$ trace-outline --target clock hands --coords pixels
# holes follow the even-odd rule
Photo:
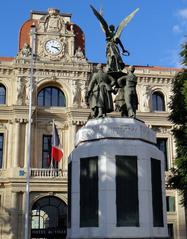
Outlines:
[[[51,46],[51,47],[57,49],[55,50],[60,50],[60,48],[55,46]]]

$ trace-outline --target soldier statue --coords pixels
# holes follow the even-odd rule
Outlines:
[[[120,111],[121,112],[121,116],[127,116],[133,118],[137,117],[136,116],[136,112],[138,105],[138,99],[136,91],[137,79],[136,75],[134,74],[135,68],[134,66],[129,66],[127,70],[127,75],[125,75],[123,76],[118,79],[118,87],[119,87],[117,95],[114,101],[116,106],[116,111]]]
[[[114,110],[113,106],[113,102],[112,95],[113,90],[112,86],[114,85],[114,79],[108,74],[104,72],[102,64],[98,64],[97,67],[97,72],[93,74],[93,75],[89,84],[86,96],[86,99],[87,103],[92,111],[91,113],[91,117],[94,118],[100,118],[106,116],[106,113],[112,112]]]
[[[87,102],[89,106],[92,111],[91,116],[94,118],[98,118],[106,116],[106,113],[112,112],[114,109],[113,104],[112,93],[117,94],[115,101],[116,111],[121,111],[121,116],[125,116],[135,118],[136,116],[136,111],[138,103],[137,93],[136,92],[137,78],[134,72],[135,69],[133,65],[128,68],[127,74],[122,71],[125,69],[125,65],[123,62],[121,54],[129,55],[129,53],[124,47],[120,39],[121,34],[124,28],[130,21],[132,19],[139,9],[138,8],[135,10],[125,18],[122,21],[116,29],[113,25],[108,25],[102,15],[92,6],[91,7],[92,11],[99,21],[101,27],[105,34],[106,38],[106,44],[107,72],[104,72],[101,64],[99,64],[97,68],[98,72],[93,74],[92,78],[88,87],[87,97]],[[122,54],[120,51],[121,48]]]

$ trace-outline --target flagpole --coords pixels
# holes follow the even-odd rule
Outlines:
[[[50,164],[51,172],[52,174],[53,164],[53,159],[51,154],[51,160]],[[52,141],[53,139],[54,125],[54,120],[53,118],[52,125]],[[51,146],[54,142],[51,141]]]
[[[27,162],[26,179],[26,183],[25,202],[25,228],[24,239],[29,239],[30,237],[29,229],[30,221],[29,222],[30,216],[29,218],[30,212],[30,170],[31,152],[31,136],[32,118],[32,100],[33,82],[33,63],[34,59],[33,58],[34,54],[35,40],[35,25],[33,25],[32,24],[30,33],[31,37],[31,50],[30,69],[29,90],[29,107],[28,126],[28,133],[27,137],[28,141],[27,150]]]

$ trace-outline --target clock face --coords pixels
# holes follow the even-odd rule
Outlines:
[[[62,45],[60,41],[54,40],[48,40],[45,45],[45,49],[47,52],[48,53],[52,55],[57,55],[61,53],[62,49]]]

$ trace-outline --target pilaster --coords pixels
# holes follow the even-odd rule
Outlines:
[[[17,234],[18,218],[18,212],[17,208],[18,204],[18,196],[16,192],[12,192],[11,203],[11,221],[10,219],[11,223],[11,237],[9,238],[13,239],[17,239]]]
[[[18,167],[19,165],[19,152],[20,136],[20,119],[15,119],[15,124],[14,137],[13,135],[14,139],[14,152],[13,163],[13,167]]]
[[[13,121],[11,120],[7,123],[9,123],[8,126],[8,150],[7,165],[7,169],[9,169],[11,167],[12,163],[12,158],[13,160],[12,156],[13,142],[12,143],[13,139],[12,140],[13,132]]]
[[[27,161],[28,149],[28,121],[26,121],[25,126],[25,146],[24,161],[24,167],[25,169],[27,165]]]

